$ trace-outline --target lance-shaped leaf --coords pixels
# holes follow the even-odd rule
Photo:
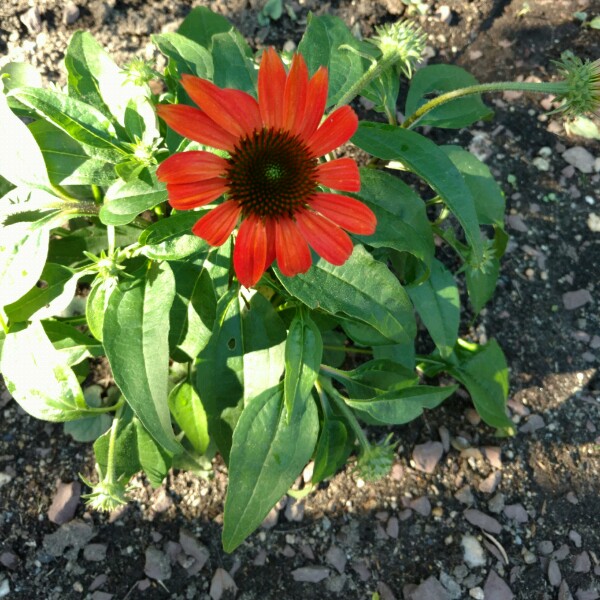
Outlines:
[[[71,325],[60,321],[52,320],[43,320],[42,324],[47,335],[54,347],[63,357],[64,362],[69,366],[73,366],[90,357],[96,357],[104,355],[104,350],[102,345],[96,340],[83,333]]]
[[[152,39],[162,53],[175,63],[179,75],[184,74],[188,74],[207,79],[212,80],[213,76],[213,63],[211,54],[207,49],[185,36],[178,33],[166,33],[152,36]]]
[[[349,259],[342,266],[335,266],[322,259],[318,260],[307,273],[290,278],[284,276],[276,269],[277,275],[287,291],[312,309],[319,308],[333,315],[340,314],[370,325],[391,343],[405,343],[413,339],[416,334],[416,327],[412,306],[406,292],[396,278],[389,270],[386,265],[376,260],[361,246],[357,245]]]
[[[231,552],[258,527],[270,510],[287,491],[312,455],[317,439],[319,424],[317,409],[312,396],[308,396],[305,403],[297,402],[288,421],[284,408],[282,385],[264,392],[250,401],[243,411],[234,432],[229,467],[229,483],[224,512],[223,544],[225,551]]]
[[[426,181],[430,187],[437,192],[464,229],[467,240],[473,251],[473,261],[477,264],[481,263],[483,256],[483,248],[475,205],[471,192],[460,172],[448,157],[435,143],[413,131],[397,127],[377,123],[361,122],[357,132],[352,138],[352,142],[372,155],[385,160],[396,160],[401,162],[413,172]]]
[[[331,418],[325,418],[322,426],[317,445],[315,450],[313,475],[311,481],[315,484],[333,475],[338,469],[342,467],[348,455],[347,445],[348,432],[344,423],[341,419],[333,417]]]
[[[323,344],[320,332],[315,323],[305,311],[300,310],[295,315],[290,325],[285,346],[285,362],[284,395],[286,410],[288,415],[292,415],[294,405],[297,401],[304,402],[311,392],[318,375],[323,355]]]
[[[27,327],[8,333],[3,344],[0,366],[8,391],[26,412],[39,419],[56,422],[62,422],[90,416],[81,388],[74,373],[63,356],[53,346],[39,321],[34,321]]]
[[[209,438],[207,416],[199,396],[194,387],[188,380],[184,380],[174,387],[169,394],[169,406],[172,414],[177,424],[190,442],[195,451],[199,454],[204,454],[209,444]]]
[[[175,283],[172,271],[167,263],[153,263],[141,277],[121,283],[111,294],[103,325],[103,337],[106,353],[112,369],[114,378],[125,398],[149,433],[167,450],[176,453],[182,448],[173,435],[167,398],[169,355],[168,337],[169,331],[169,311],[175,295]]]

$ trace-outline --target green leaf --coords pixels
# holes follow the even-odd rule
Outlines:
[[[9,78],[1,78],[4,88],[4,92],[21,87],[43,87],[42,78],[38,70],[30,64],[22,62],[11,62],[0,68],[0,75],[9,75]]]
[[[31,222],[24,222],[0,227],[0,308],[17,300],[21,297],[36,284],[43,270],[48,250],[49,233],[46,228],[36,227]]]
[[[348,433],[344,423],[341,419],[333,418],[326,418],[323,423],[317,445],[315,450],[313,475],[311,480],[314,485],[333,475],[343,466],[347,457],[346,444],[348,437]]]
[[[31,289],[17,301],[5,306],[5,311],[11,322],[26,321],[34,315],[38,319],[48,318],[60,313],[65,309],[74,297],[79,276],[72,269],[53,263],[46,263],[40,277],[38,284]]]
[[[131,222],[141,213],[167,200],[168,195],[165,186],[157,180],[155,173],[151,173],[150,177],[138,178],[129,181],[117,180],[106,192],[104,204],[100,211],[100,220],[107,225],[124,225]]]
[[[127,401],[150,434],[166,449],[174,453],[180,452],[181,447],[175,439],[171,425],[167,397],[169,356],[168,339],[169,326],[168,321],[169,311],[175,295],[175,283],[172,271],[167,263],[153,263],[142,278],[120,283],[110,296],[103,326],[103,341],[115,380]]]
[[[94,147],[112,150],[123,153],[113,125],[109,122],[105,115],[96,108],[77,99],[51,90],[34,88],[21,88],[10,93],[18,100],[33,110],[39,117],[52,123],[76,140],[84,144]]]
[[[480,224],[494,225],[504,229],[505,201],[503,192],[487,166],[474,155],[458,146],[449,145],[440,147],[462,175],[471,192],[474,201],[478,219]]]
[[[256,95],[257,73],[252,57],[252,52],[241,34],[232,28],[229,32],[216,34],[212,38],[212,55],[214,67],[214,83],[221,88],[234,88]]]
[[[64,432],[69,435],[75,440],[79,442],[93,442],[108,430],[113,420],[112,415],[104,413],[91,417],[69,421],[64,424]],[[84,390],[85,400],[89,407],[99,408],[102,404],[101,394],[104,389],[98,385],[91,385]]]
[[[412,340],[416,334],[416,327],[412,306],[405,291],[395,277],[384,264],[375,260],[363,247],[358,245],[349,259],[341,266],[334,266],[322,259],[318,260],[307,273],[290,278],[284,276],[276,269],[277,275],[287,291],[312,309],[319,308],[333,315],[341,315],[370,325],[391,342],[402,343]]]
[[[430,409],[435,408],[457,390],[457,385],[441,387],[418,385],[387,392],[371,399],[362,400],[346,399],[346,403],[354,409],[360,417],[370,424],[372,419],[379,424],[398,425],[407,423],[419,417],[425,408]]]
[[[179,74],[189,74],[211,80],[213,79],[213,63],[211,54],[206,48],[185,36],[179,33],[164,33],[166,34],[153,35],[152,40],[158,47],[162,53],[175,63]]]
[[[283,389],[279,386],[263,393],[250,401],[243,411],[234,432],[229,469],[229,483],[224,512],[223,546],[226,552],[231,552],[245,540],[260,524],[273,506],[289,488],[312,455],[317,439],[319,425],[317,408],[312,397],[308,396],[305,403],[297,402],[288,422],[283,407]]]
[[[485,266],[485,270],[478,269],[467,266],[465,272],[465,277],[469,299],[474,312],[478,314],[485,305],[493,296],[500,271],[500,262],[498,258],[492,257],[487,262]]]
[[[86,321],[92,335],[101,342],[103,338],[103,326],[106,312],[110,296],[118,283],[116,278],[103,279],[102,277],[98,277],[93,284],[90,292],[86,300]]]
[[[433,258],[435,246],[431,226],[426,213],[425,204],[412,189],[398,178],[378,170],[361,168],[361,190],[357,197],[372,209],[377,218],[377,227],[375,233],[369,236],[353,236],[366,245],[374,247],[384,247],[410,253],[422,262],[428,271]]]
[[[357,52],[361,46],[341,19],[330,15],[316,16],[312,12],[309,16],[305,32],[298,46],[298,51],[305,59],[311,75],[321,66],[327,67],[329,74],[329,85],[327,106],[334,105],[366,71],[365,62]]]
[[[63,358],[65,363],[69,366],[74,366],[87,358],[100,356],[104,354],[103,346],[96,340],[86,335],[74,327],[60,321],[50,320],[43,320],[42,325],[46,334],[55,348]]]
[[[286,329],[281,319],[269,301],[258,293],[254,293],[248,303],[244,303],[242,307],[243,370],[244,392],[244,404],[267,389],[271,388],[278,384],[285,367],[285,353]]]
[[[195,360],[200,351],[205,348],[211,336],[216,315],[217,303],[211,278],[204,268],[193,262],[172,262],[171,266],[175,278],[176,288],[176,295],[170,310],[169,346],[171,350],[171,356],[177,361],[186,362]]]
[[[587,23],[585,25],[593,29],[599,30],[600,28],[600,16],[596,16]]]
[[[290,325],[286,341],[285,352],[284,398],[287,415],[291,415],[296,402],[304,403],[311,392],[318,375],[323,355],[323,344],[320,332],[315,323],[305,311],[298,310]]]
[[[188,381],[184,380],[172,389],[169,395],[169,408],[176,422],[192,445],[195,451],[199,454],[205,453],[209,443],[208,425],[207,416],[200,398],[192,384]]]
[[[446,369],[448,373],[466,387],[481,418],[489,425],[496,428],[505,433],[514,433],[514,424],[506,415],[506,405],[508,394],[508,369],[505,357],[500,347],[495,340],[490,340],[485,346],[478,346],[462,343],[456,348],[456,354],[460,362],[458,366],[453,366]]]
[[[243,375],[244,371],[241,315],[237,289],[231,288],[217,303],[216,316],[212,334],[207,345],[199,354],[196,372],[196,386],[208,417],[210,436],[215,442],[225,461],[228,462],[233,430],[233,425],[227,421],[227,416],[237,405],[242,403],[244,390],[243,385]]]
[[[194,7],[189,13],[178,28],[177,32],[209,50],[212,48],[212,38],[219,33],[226,33],[233,29],[232,24],[224,17],[216,13],[205,7]]]
[[[414,341],[406,344],[398,344],[383,346],[377,346],[373,348],[373,358],[389,360],[397,363],[414,372],[415,364],[415,346]]]
[[[0,175],[15,185],[33,186],[48,189],[50,184],[43,155],[33,135],[23,121],[12,112],[8,105],[7,98],[0,91],[0,122],[2,126],[0,130]]]
[[[386,160],[397,160],[401,162],[430,185],[444,201],[464,229],[466,237],[473,251],[473,258],[476,264],[481,263],[483,256],[483,248],[474,200],[462,175],[441,149],[432,141],[414,132],[398,127],[367,122],[361,122],[357,132],[351,141],[364,150],[377,157]]]
[[[208,249],[208,244],[203,240],[191,232],[192,227],[206,211],[190,211],[175,214],[152,224],[142,232],[138,242],[146,247],[141,251],[151,259],[179,260]]]
[[[442,357],[446,358],[451,355],[457,340],[460,317],[460,305],[459,292],[453,276],[440,261],[434,260],[430,276],[426,281],[417,286],[407,288],[408,293],[420,317],[431,336]]]
[[[68,421],[89,415],[81,388],[73,371],[67,364],[64,357],[52,345],[39,321],[34,321],[29,326],[17,331],[11,331],[6,335],[0,359],[0,369],[9,392],[25,411],[36,418],[54,422]]]
[[[57,185],[108,185],[116,179],[114,164],[101,158],[94,158],[93,150],[88,153],[84,147],[59,128],[46,121],[40,120],[32,123],[28,126],[41,150],[51,182]],[[119,160],[119,155],[115,153],[114,160]]]
[[[453,65],[430,65],[416,71],[411,83],[406,101],[405,114],[410,116],[430,99],[430,93],[440,94],[461,88],[479,84],[476,78],[460,67]],[[483,102],[480,95],[473,95],[448,102],[430,111],[417,122],[419,126],[434,126],[444,128],[461,128],[470,125],[476,121],[491,118],[494,114]]]

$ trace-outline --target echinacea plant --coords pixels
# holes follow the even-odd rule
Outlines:
[[[461,128],[492,115],[479,95],[509,88],[553,95],[568,116],[599,110],[600,62],[583,61],[566,52],[558,66],[562,80],[546,83],[508,82],[481,84],[458,66],[435,65],[416,69],[426,39],[417,26],[403,22],[379,29],[371,40],[358,41],[338,18],[311,16],[296,54],[280,56],[272,47],[255,54],[225,18],[196,7],[177,31],[152,38],[168,61],[164,74],[137,58],[121,69],[88,33],[76,32],[66,51],[67,88],[43,88],[37,71],[25,64],[8,64],[0,75],[0,371],[13,398],[33,417],[61,423],[77,441],[93,441],[98,477],[86,499],[95,510],[111,510],[126,502],[129,479],[142,470],[153,485],[159,485],[171,467],[210,476],[211,461],[218,452],[228,466],[229,484],[224,513],[223,545],[228,552],[244,542],[312,460],[312,478],[301,494],[332,475],[355,453],[357,471],[368,480],[383,476],[393,464],[395,445],[390,434],[371,442],[362,428],[405,424],[452,397],[459,384],[465,387],[484,422],[503,436],[514,430],[506,411],[509,372],[502,351],[493,339],[483,346],[458,337],[461,311],[456,276],[464,276],[471,311],[475,316],[492,297],[506,243],[503,195],[486,165],[458,146],[439,146],[414,130],[418,126]],[[360,122],[350,103],[360,95],[371,101],[380,119]],[[415,347],[417,316],[432,340],[432,353]],[[98,387],[85,384],[98,378],[89,368],[109,361],[112,375]],[[396,106],[401,82],[411,79],[401,124]],[[404,172],[422,180],[430,190],[421,196],[404,182]],[[451,268],[441,260],[444,245],[455,255]]]

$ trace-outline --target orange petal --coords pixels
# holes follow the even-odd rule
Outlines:
[[[298,134],[302,126],[306,105],[308,86],[308,70],[303,57],[299,54],[295,54],[293,58],[292,63],[285,86],[284,97],[283,128],[293,134]]]
[[[293,221],[287,217],[278,219],[275,224],[276,236],[275,242],[278,267],[285,276],[291,277],[307,271],[312,266],[312,257],[307,243]]]
[[[286,80],[286,76],[285,69],[281,60],[274,49],[271,47],[264,51],[262,57],[258,75],[258,90],[259,106],[264,126],[279,129],[283,126],[283,99]]]
[[[353,198],[342,195],[326,193],[316,193],[309,202],[310,207],[347,231],[361,235],[370,235],[375,232],[377,221],[375,216],[371,209],[361,202]]]
[[[353,246],[352,242],[348,235],[333,222],[318,214],[306,210],[302,210],[295,213],[297,227],[301,234],[315,251],[326,260],[335,265],[342,265],[348,258],[352,252]]]
[[[240,90],[222,89],[207,80],[183,73],[181,81],[184,88],[190,97],[214,122],[225,130],[239,137],[249,135],[255,130],[263,128],[257,101],[248,94]]]
[[[157,106],[157,113],[170,127],[183,136],[203,144],[232,152],[238,137],[218,125],[204,112],[196,108],[182,104],[166,104]]]
[[[213,178],[197,182],[176,184],[168,183],[167,188],[169,202],[173,208],[180,210],[188,210],[194,208],[203,206],[213,201],[223,194],[228,189],[226,180],[222,178]]]
[[[328,90],[328,70],[324,67],[320,67],[309,81],[307,94],[306,109],[301,127],[298,134],[305,140],[309,139],[316,130],[320,123],[323,116],[326,105]]]
[[[218,206],[209,212],[198,221],[196,223],[192,229],[193,233],[205,240],[211,245],[216,246],[221,246],[228,239],[236,225],[241,212],[241,208],[237,202],[233,200],[229,200]]]
[[[259,216],[251,215],[243,221],[239,229],[236,240],[233,257],[233,261],[235,272],[241,284],[246,287],[249,288],[256,284],[260,279],[266,268],[267,250],[267,235],[264,223],[263,223]]]
[[[275,259],[276,257],[276,221],[271,218],[267,218],[265,222],[267,241],[267,254],[266,258],[265,269],[269,268]]]
[[[318,183],[333,189],[352,192],[358,192],[360,189],[360,177],[358,168],[356,162],[350,158],[342,158],[318,164],[316,178]]]
[[[349,140],[356,131],[358,126],[358,118],[353,109],[348,106],[342,106],[329,115],[307,142],[309,148],[315,156],[319,157],[333,150]]]
[[[225,159],[210,152],[200,151],[189,151],[174,154],[161,163],[157,170],[157,176],[160,181],[178,184],[195,182],[217,177],[224,174],[229,164]]]

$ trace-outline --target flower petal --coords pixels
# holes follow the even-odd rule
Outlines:
[[[328,219],[316,213],[306,210],[302,210],[295,213],[297,227],[302,235],[314,250],[327,261],[335,265],[342,265],[348,258],[352,252],[353,246],[352,242],[348,235],[334,223]]]
[[[325,193],[318,193],[313,196],[309,202],[311,208],[318,212],[334,223],[346,230],[360,235],[370,235],[375,232],[377,221],[375,216],[371,209],[358,200],[344,195]]]
[[[265,222],[267,241],[267,253],[266,257],[265,270],[271,266],[276,257],[276,220],[271,218],[266,218]]]
[[[308,140],[307,145],[316,157],[322,156],[349,140],[356,131],[358,126],[358,117],[351,107],[346,105],[341,107],[330,114],[313,135]]]
[[[358,192],[360,189],[360,177],[358,168],[356,162],[350,158],[342,158],[319,164],[317,168],[317,172],[316,176],[317,182],[327,187],[337,190],[353,192]]]
[[[251,96],[243,91],[231,89],[221,89],[210,81],[183,73],[181,83],[190,97],[214,122],[225,130],[239,137],[251,134],[254,130],[262,128],[262,122],[257,101]]]
[[[267,250],[267,234],[265,226],[260,217],[252,215],[243,221],[239,229],[236,240],[233,257],[233,261],[235,272],[241,284],[248,288],[256,284],[260,279],[266,268]]]
[[[258,90],[259,106],[264,126],[278,129],[282,127],[283,123],[283,99],[286,80],[286,76],[285,69],[281,60],[274,49],[271,47],[264,51],[262,57],[258,75]]]
[[[167,183],[167,189],[169,202],[173,208],[180,210],[188,210],[194,208],[203,206],[213,201],[223,194],[228,188],[226,180],[222,178],[213,178],[198,182],[184,183]]]
[[[157,106],[157,113],[170,127],[183,136],[203,144],[232,152],[238,137],[220,127],[204,112],[196,108],[182,104],[165,104]]]
[[[291,277],[307,271],[312,266],[312,257],[307,243],[290,217],[284,217],[277,220],[275,226],[276,233],[275,240],[278,267],[285,276]]]
[[[326,67],[320,67],[309,81],[307,94],[306,109],[301,128],[298,133],[304,141],[309,139],[316,130],[320,123],[325,110],[328,92],[328,72]]]
[[[299,54],[295,54],[293,59],[284,90],[283,128],[293,134],[299,133],[303,122],[306,105],[308,86],[308,70],[303,57]]]
[[[157,176],[160,181],[178,184],[195,182],[213,178],[223,175],[229,164],[226,159],[210,152],[200,151],[188,151],[174,154],[161,163],[157,170]]]
[[[196,223],[192,229],[193,233],[205,240],[211,245],[216,246],[220,246],[228,239],[236,225],[241,212],[241,208],[237,202],[233,200],[229,200],[218,206],[206,214]]]

